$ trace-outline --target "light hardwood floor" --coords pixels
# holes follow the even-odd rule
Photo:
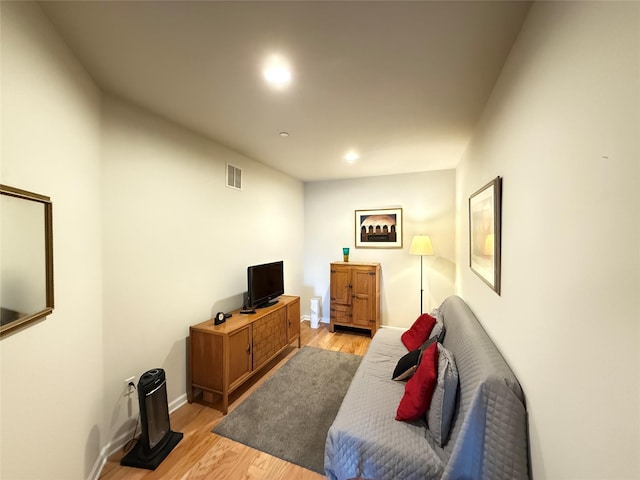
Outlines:
[[[197,400],[193,403],[184,405],[171,414],[171,429],[185,434],[183,439],[155,471],[120,466],[119,462],[123,455],[121,451],[109,458],[101,473],[100,479],[106,480],[201,479],[231,480],[244,479],[298,479],[307,480],[324,479],[324,476],[212,433],[211,431],[223,417],[221,411]],[[301,323],[301,344],[361,355],[366,352],[370,342],[369,335],[342,332],[330,333],[327,324],[320,324],[319,329],[311,329],[308,321]],[[230,396],[230,412],[271,376],[297,352],[294,341],[283,353],[272,362],[273,368],[264,368],[264,373],[257,376]],[[221,407],[214,403],[214,407]]]

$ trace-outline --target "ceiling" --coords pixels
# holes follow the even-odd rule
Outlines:
[[[305,181],[361,177],[454,168],[461,156],[530,6],[529,2],[387,1],[316,1],[258,2],[124,1],[61,2],[47,1],[40,5],[100,88],[204,135],[251,158]],[[264,58],[274,52],[284,56],[292,66],[292,81],[288,88],[276,89],[267,85],[262,76]],[[343,157],[352,148],[361,156],[353,163],[346,162]],[[285,138],[279,135],[283,130],[290,134]]]

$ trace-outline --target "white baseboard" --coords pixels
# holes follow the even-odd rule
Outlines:
[[[131,439],[134,434],[134,430],[130,430],[113,439],[102,448],[100,454],[96,460],[87,480],[98,480],[101,472],[108,458],[122,448]],[[170,414],[182,406],[187,402],[187,394],[185,393],[168,404],[168,409]],[[138,422],[136,422],[135,429],[137,426]]]
[[[94,465],[87,478],[87,480],[97,480],[99,477],[108,457],[106,454],[106,446],[101,451]]]
[[[301,320],[302,321],[311,321],[310,315],[302,315]],[[329,319],[323,318],[319,320],[321,322],[319,323],[324,323],[328,324],[330,323]]]
[[[187,395],[185,392],[184,394],[180,396],[176,399],[174,401],[170,402],[168,406],[169,412],[170,414],[182,406],[187,403]]]
[[[304,315],[301,317],[301,321],[311,321],[311,319],[310,315]],[[318,321],[320,321],[320,323],[329,323],[329,319],[322,318]]]

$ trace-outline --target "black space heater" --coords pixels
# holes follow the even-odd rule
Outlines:
[[[163,369],[157,368],[145,372],[140,378],[137,388],[139,403],[142,434],[135,446],[121,459],[121,465],[155,470],[159,465],[180,441],[183,437],[183,433],[171,431],[170,426],[165,373]]]

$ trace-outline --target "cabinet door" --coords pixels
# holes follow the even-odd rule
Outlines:
[[[351,281],[350,268],[343,265],[331,265],[330,286],[330,296],[332,304],[334,303],[349,305],[351,304]]]
[[[300,335],[300,301],[301,300],[297,299],[291,303],[287,307],[287,324],[288,330],[287,343],[292,342],[290,341]]]
[[[228,382],[232,390],[235,382],[242,379],[251,372],[251,341],[250,328],[249,326],[230,334],[228,340],[229,358],[229,378]]]
[[[190,330],[191,378],[191,383],[200,388],[206,388],[221,391],[223,388],[224,336],[214,335],[192,329]]]
[[[374,268],[356,267],[352,271],[352,316],[352,322],[355,327],[366,328],[374,328],[376,310],[375,306],[376,298],[376,272]]]

